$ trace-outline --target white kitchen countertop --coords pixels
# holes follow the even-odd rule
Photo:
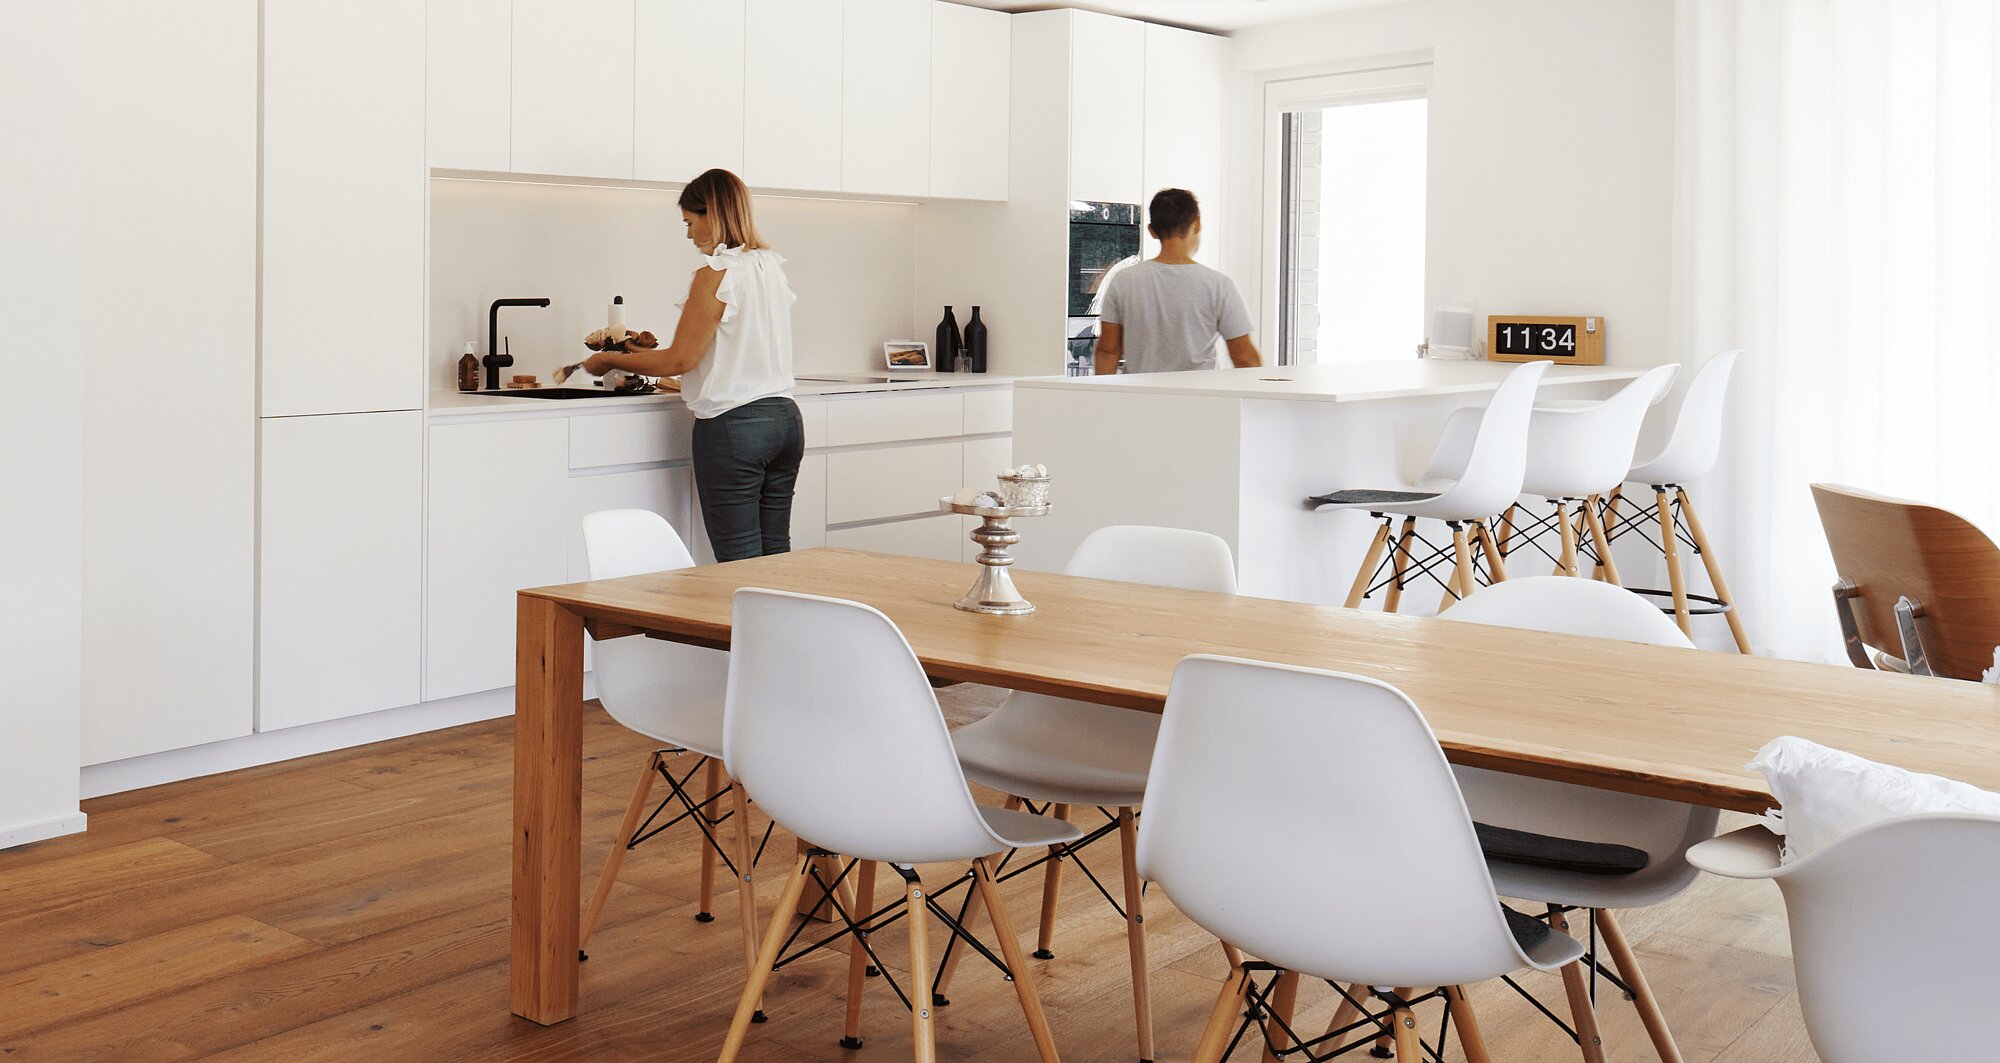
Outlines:
[[[556,414],[613,408],[636,409],[682,404],[682,395],[672,391],[640,395],[617,395],[608,393],[601,398],[549,399],[438,389],[431,391],[427,408],[430,417],[442,417],[489,414],[505,411]],[[850,394],[928,391],[955,388],[990,387],[1012,384],[1019,378],[994,374],[945,373],[926,372],[901,375],[892,383],[803,380],[795,383],[794,398],[807,399]],[[808,375],[825,377],[889,375],[885,373],[851,373],[829,372]]]
[[[1035,377],[1016,380],[1016,388],[1091,391],[1113,394],[1156,394],[1221,398],[1351,402],[1491,391],[1515,365],[1480,361],[1410,359],[1402,360],[1121,375],[1104,377]],[[1645,369],[1611,366],[1551,365],[1543,385],[1623,381],[1641,376]]]

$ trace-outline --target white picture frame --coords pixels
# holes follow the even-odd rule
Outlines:
[[[919,372],[933,368],[928,342],[918,340],[886,341],[883,345],[885,365],[888,370]]]

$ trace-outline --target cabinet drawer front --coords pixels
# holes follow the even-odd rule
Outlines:
[[[575,416],[569,419],[569,468],[576,469],[690,459],[691,453],[691,434],[694,417],[683,408],[647,412]]]
[[[963,536],[969,542],[969,520],[951,515],[941,515],[891,523],[828,531],[826,538],[827,546],[954,561],[959,560],[961,555],[959,544]],[[968,573],[968,587],[974,576]]]
[[[963,472],[961,443],[948,443],[828,454],[826,469],[826,508],[829,525],[936,511],[939,497],[952,493],[959,486]]]
[[[962,395],[952,392],[926,394],[908,394],[845,400],[826,401],[825,445],[840,446],[932,438],[956,437],[962,434],[964,422]]]
[[[827,401],[808,399],[795,400],[800,409],[804,433],[805,444],[808,449],[826,447]]]
[[[969,435],[1012,432],[1013,397],[1011,387],[967,392],[963,395],[964,409],[964,434]]]

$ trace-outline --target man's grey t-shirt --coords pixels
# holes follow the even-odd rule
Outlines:
[[[1251,325],[1246,306],[1233,282],[1225,274],[1198,263],[1168,264],[1147,260],[1119,270],[1111,279],[1101,307],[1101,321],[1123,326],[1123,359],[1127,372],[1153,372],[1210,369],[1217,367],[1216,339],[1228,340],[1249,334]]]

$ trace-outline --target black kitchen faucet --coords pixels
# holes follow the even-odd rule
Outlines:
[[[489,309],[489,327],[487,351],[481,362],[487,370],[486,390],[500,390],[499,369],[514,365],[510,352],[505,354],[500,352],[497,336],[497,316],[500,308],[510,306],[533,307],[549,307],[552,301],[547,298],[507,298],[494,300]]]

